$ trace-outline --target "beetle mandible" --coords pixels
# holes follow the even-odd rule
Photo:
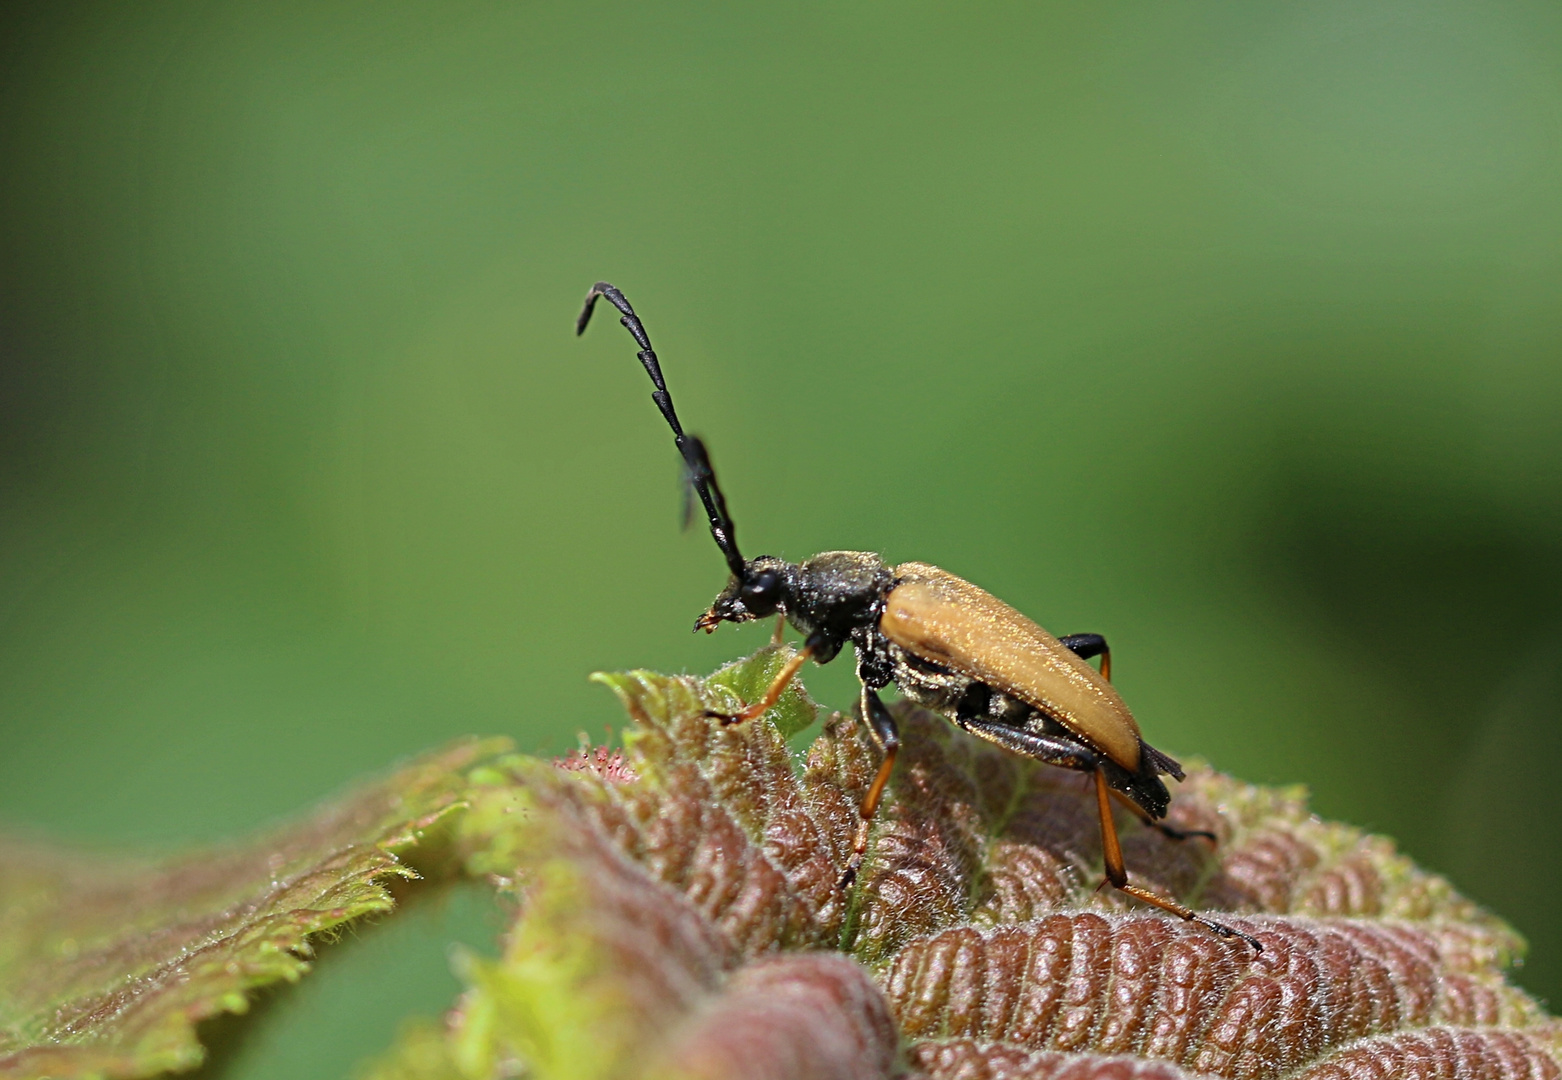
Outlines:
[[[1102,834],[1106,882],[1130,896],[1262,951],[1257,939],[1129,882],[1111,809],[1115,796],[1146,823],[1177,840],[1210,833],[1182,832],[1162,823],[1170,797],[1161,775],[1184,779],[1179,763],[1144,742],[1137,723],[1110,681],[1110,650],[1101,634],[1055,636],[978,587],[937,567],[915,561],[890,567],[876,553],[829,551],[795,564],[769,555],[745,560],[736,543],[732,521],[702,440],[684,433],[644,326],[618,288],[600,281],[588,293],[575,330],[583,333],[601,296],[614,305],[640,349],[637,355],[654,385],[652,397],[669,426],[732,578],[694,627],[712,633],[721,622],[740,623],[779,615],[806,638],[803,646],[782,669],[762,697],[735,714],[709,714],[728,724],[753,720],[772,708],[805,661],[827,664],[850,642],[856,655],[861,717],[883,760],[864,800],[850,861],[840,880],[845,889],[854,879],[868,846],[869,829],[888,782],[900,743],[897,724],[877,692],[892,683],[908,698],[944,716],[961,728],[1018,755],[1092,775]],[[1099,672],[1086,660],[1100,656]]]

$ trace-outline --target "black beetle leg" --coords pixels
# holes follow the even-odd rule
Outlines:
[[[1052,765],[1068,769],[1087,772],[1097,769],[1098,756],[1094,751],[1077,741],[1061,736],[1040,734],[981,717],[961,718],[960,724],[968,731],[1009,751]]]
[[[1103,677],[1110,682],[1111,678],[1111,652],[1104,635],[1089,633],[1069,635],[1060,638],[1060,643],[1085,660],[1098,655],[1101,657],[1100,670]]]
[[[898,726],[875,690],[863,683],[859,708],[872,740],[883,755],[880,767],[863,801],[858,829],[854,841],[852,854],[838,886],[843,890],[849,887],[855,878],[866,852],[870,827],[891,774],[900,744]]]
[[[1110,789],[1110,794],[1147,826],[1155,829],[1172,840],[1182,841],[1195,837],[1203,837],[1215,843],[1218,839],[1214,833],[1206,830],[1183,830],[1153,819],[1144,809],[1123,793],[1115,789]]]
[[[1262,944],[1247,934],[1199,915],[1185,906],[1129,882],[1111,809],[1111,793],[1098,753],[1083,744],[1062,736],[1037,734],[989,720],[974,719],[963,722],[968,731],[1012,751],[1047,763],[1091,773],[1094,778],[1102,831],[1104,869],[1107,882],[1118,890],[1185,920],[1195,922],[1224,937],[1239,937],[1260,953],[1263,949]]]

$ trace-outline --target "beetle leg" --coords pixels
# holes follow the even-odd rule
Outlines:
[[[1146,825],[1157,830],[1170,839],[1181,841],[1197,836],[1206,838],[1213,842],[1217,841],[1215,833],[1205,830],[1182,830],[1153,819],[1146,811],[1125,794],[1115,789],[1110,789],[1110,794],[1128,809]]]
[[[1187,921],[1193,921],[1224,937],[1240,937],[1258,952],[1263,952],[1263,945],[1254,938],[1240,931],[1201,916],[1181,904],[1129,883],[1111,810],[1110,792],[1104,771],[1098,766],[1094,771],[1103,842],[1103,857],[1106,879],[1116,889]]]
[[[1097,768],[1097,755],[1081,743],[1060,736],[1040,734],[984,718],[963,718],[959,723],[968,731],[1007,750],[1048,764],[1089,773]]]
[[[778,646],[784,643],[784,632],[786,623],[784,615],[778,615],[771,642],[772,646]]]
[[[844,890],[852,884],[864,858],[868,843],[869,830],[890,777],[900,744],[897,724],[875,690],[863,683],[860,702],[860,712],[872,740],[883,755],[879,769],[862,803],[859,824],[848,865],[839,882],[839,887]]]
[[[1088,633],[1063,636],[1059,639],[1060,643],[1085,660],[1098,655],[1101,657],[1100,670],[1103,677],[1110,683],[1111,653],[1105,637],[1099,634]]]
[[[1257,951],[1262,952],[1262,944],[1247,934],[1203,917],[1181,904],[1129,883],[1116,828],[1111,811],[1111,790],[1097,753],[1080,742],[1054,735],[1043,735],[987,720],[973,719],[963,722],[967,730],[1004,748],[1049,764],[1087,772],[1093,775],[1101,821],[1104,868],[1107,882],[1120,891],[1186,920],[1196,922],[1224,937],[1240,937]]]
[[[738,723],[756,719],[776,704],[788,685],[807,660],[814,654],[815,643],[811,640],[782,667],[761,699],[735,713],[724,713],[713,710],[705,710],[704,716],[718,719],[724,724]]]

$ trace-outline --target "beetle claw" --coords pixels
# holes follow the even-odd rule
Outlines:
[[[1236,929],[1214,921],[1196,917],[1195,921],[1225,938],[1240,938],[1258,954],[1265,952],[1263,944],[1259,940],[1248,934]]]

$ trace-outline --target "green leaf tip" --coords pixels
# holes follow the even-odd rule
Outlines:
[[[0,1077],[140,1077],[193,1067],[204,1058],[193,1025],[220,1012],[244,1012],[249,992],[268,983],[297,980],[309,967],[312,936],[393,907],[384,879],[417,875],[397,857],[465,803],[467,770],[505,748],[503,741],[467,740],[417,759],[298,820],[251,842],[170,860],[142,861],[69,853],[15,841],[0,841]]]
[[[796,651],[791,645],[768,645],[750,656],[727,664],[706,678],[671,677],[644,670],[617,673],[597,672],[590,677],[613,690],[632,717],[643,724],[664,725],[671,719],[702,719],[700,711],[735,712],[744,705],[759,699]],[[763,719],[787,740],[815,722],[819,711],[800,679],[794,679]]]
[[[441,1028],[417,1027],[368,1074],[378,1080],[523,1076],[562,1080],[698,1078],[986,1078],[1328,1080],[1397,1076],[1492,1080],[1561,1076],[1562,1028],[1502,973],[1522,944],[1506,926],[1397,853],[1390,841],[1313,817],[1300,790],[1251,787],[1196,764],[1174,798],[1171,823],[1218,837],[1176,843],[1124,816],[1119,824],[1134,880],[1215,911],[1265,942],[1263,954],[1095,889],[1103,871],[1093,800],[1076,776],[1004,753],[926,712],[896,703],[903,752],[854,889],[837,887],[877,758],[852,716],[829,716],[799,764],[786,747],[806,713],[723,726],[703,714],[753,700],[788,653],[769,649],[703,680],[641,671],[596,677],[616,691],[630,716],[622,772],[551,768],[517,757],[488,773],[459,829],[469,868],[514,889],[521,903],[500,959],[466,966],[467,991]]]

